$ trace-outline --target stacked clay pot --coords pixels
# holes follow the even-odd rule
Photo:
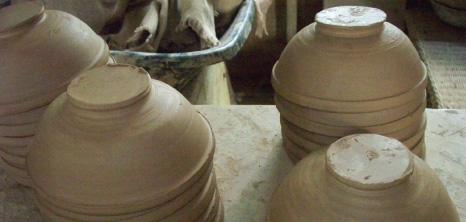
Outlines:
[[[69,82],[81,72],[93,67],[104,65],[109,60],[109,50],[104,41],[90,29],[87,25],[71,15],[63,12],[45,10],[41,4],[32,2],[25,3],[0,9],[0,159],[8,175],[16,181],[25,185],[30,185],[29,177],[26,171],[25,158],[27,147],[36,132],[37,125],[48,104],[65,91]]]
[[[445,188],[435,172],[419,158],[408,151],[404,145],[395,139],[373,134],[361,134],[344,137],[332,144],[327,150],[323,149],[309,155],[297,164],[275,191],[268,205],[266,222],[324,222],[337,221],[380,222],[423,222],[427,221],[446,222],[460,222],[459,215]]]
[[[427,80],[426,69],[413,45],[405,34],[390,23],[385,22],[386,16],[384,12],[378,9],[359,6],[343,6],[323,10],[316,15],[316,22],[301,30],[288,44],[274,68],[272,78],[272,84],[276,92],[275,101],[281,116],[282,133],[286,150],[290,158],[295,162],[312,152],[318,150],[347,135],[362,133],[373,133],[395,138],[402,142],[414,153],[424,159],[425,152],[424,135],[426,124],[426,88]]]
[[[462,0],[431,0],[431,4],[435,12],[442,21],[451,25],[459,27],[466,28],[466,1]]]
[[[164,83],[151,79],[148,73],[141,68],[119,64],[110,64],[87,71],[72,81],[66,92],[60,96],[49,106],[40,123],[38,132],[30,145],[27,160],[28,171],[33,182],[35,202],[43,217],[49,221],[223,221],[223,210],[216,184],[216,179],[213,169],[213,159],[215,148],[215,138],[209,124],[179,92]]]

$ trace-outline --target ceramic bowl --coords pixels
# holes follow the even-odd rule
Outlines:
[[[106,216],[98,215],[85,215],[64,210],[59,207],[54,205],[41,197],[42,196],[36,194],[34,197],[37,204],[44,208],[46,212],[45,214],[51,215],[55,218],[61,218],[61,220],[86,221],[139,221],[143,220],[150,221],[162,221],[166,218],[180,211],[193,202],[202,198],[203,191],[215,187],[215,175],[212,170],[213,164],[207,172],[203,175],[201,179],[194,184],[190,189],[178,197],[164,204],[144,211],[121,215]],[[203,198],[203,204],[210,203],[210,199]],[[198,211],[202,211],[204,209],[197,209]]]
[[[77,75],[87,69],[107,63],[109,55],[109,50],[103,39],[93,32],[85,23],[68,13],[51,10],[45,10],[41,4],[33,2],[27,2],[0,9],[0,56],[0,87],[2,92],[0,96],[0,106],[20,102],[25,99],[36,97],[55,90],[67,84]]]
[[[414,46],[406,35],[400,30],[389,23],[385,22],[386,16],[384,12],[378,9],[360,6],[341,6],[323,10],[316,15],[316,22],[301,30],[288,44],[281,55],[273,70],[273,85],[279,94],[291,101],[286,95],[298,95],[307,98],[340,102],[359,102],[385,100],[391,98],[397,100],[417,87],[422,85],[426,78],[426,69],[419,56]],[[407,99],[400,103],[389,107],[397,107],[413,99]],[[376,111],[374,110],[366,110],[365,112]],[[297,104],[306,105],[298,102]]]
[[[444,4],[437,0],[438,1],[431,0],[431,3],[433,8],[435,12],[442,21],[449,24],[454,26],[466,28],[466,7],[464,6],[465,2],[466,1],[462,1],[463,3],[462,7],[465,7],[461,9],[447,5]]]
[[[291,140],[285,135],[283,135],[283,144],[285,149],[294,154],[295,157],[296,155],[296,158],[301,159],[308,155],[311,152],[305,148],[298,145]]]
[[[0,156],[0,163],[3,167],[10,178],[19,183],[23,185],[31,187],[32,186],[32,182],[26,170],[14,166],[14,165],[7,162],[2,158]]]
[[[422,118],[425,113],[426,102],[425,102],[414,111],[407,116],[403,118],[396,121],[381,125],[367,126],[336,126],[323,124],[311,121],[293,113],[279,103],[276,104],[277,108],[282,116],[289,121],[295,125],[305,130],[313,132],[317,134],[330,136],[337,137],[341,137],[352,134],[363,133],[391,134],[407,127],[411,125],[415,122]]]
[[[1,145],[0,148],[0,152],[3,152],[11,155],[20,156],[26,156],[27,152],[27,147],[17,146],[11,146]]]
[[[293,93],[286,87],[278,82],[272,74],[272,85],[276,93],[287,100],[304,107],[322,111],[330,112],[349,113],[361,113],[381,111],[383,110],[395,108],[401,106],[407,102],[422,97],[425,93],[428,82],[427,75],[421,84],[415,87],[410,91],[401,95],[378,100],[352,102],[338,101],[333,101],[313,98],[303,95]]]
[[[422,159],[425,159],[426,155],[426,148],[425,141],[425,137],[421,137],[423,138],[415,145],[413,149],[411,149],[411,152]]]
[[[440,4],[446,6],[450,8],[454,8],[454,9],[466,11],[466,2],[462,0],[435,0],[434,2],[438,4]]]
[[[277,94],[275,94],[275,103],[277,106],[284,107],[291,112],[301,117],[311,121],[328,125],[339,126],[346,126],[359,127],[379,125],[385,124],[399,120],[407,116],[417,109],[420,105],[426,101],[425,92],[423,97],[416,98],[399,107],[389,109],[380,111],[364,113],[348,113],[328,112],[311,109],[294,103],[289,101]]]
[[[0,125],[0,135],[7,137],[25,137],[32,136],[35,134],[37,127],[38,123],[28,123],[30,124],[16,125],[10,125],[4,126],[6,125]]]
[[[4,104],[0,104],[0,116],[9,116],[18,114],[26,112],[32,111],[41,107],[47,106],[49,104],[56,98],[63,93],[66,92],[67,85],[64,85],[59,88],[54,90],[51,92],[43,93],[37,96],[23,99],[14,103]],[[39,117],[36,121],[40,120]]]
[[[460,222],[459,217],[456,209],[442,183],[435,172],[418,157],[410,153],[408,149],[396,140],[373,134],[361,134],[344,137],[331,145],[328,150],[323,150],[310,154],[295,166],[275,191],[268,204],[266,222],[331,221],[346,221],[350,220],[359,222],[386,221],[399,221],[422,222],[427,221],[450,222]]]
[[[65,210],[87,215],[122,215],[151,209],[177,197],[187,190],[199,179],[212,163],[214,151],[214,138],[208,122],[201,116],[181,94],[167,85],[155,80],[151,81],[149,75],[141,68],[119,64],[110,64],[84,72],[71,83],[66,94],[62,95],[51,104],[44,115],[35,138],[29,147],[27,158],[28,170],[34,183],[34,190],[40,197]]]
[[[48,106],[49,105],[46,105],[41,107],[24,112],[11,115],[1,116],[0,117],[0,125],[18,125],[29,124],[37,122],[39,122],[41,118],[43,113],[44,113]]]
[[[299,127],[294,125],[282,117],[280,120],[281,124],[282,130],[290,139],[301,146],[306,148],[310,151],[314,151],[319,150],[323,147],[328,145],[336,141],[342,137],[334,137],[322,135],[317,134],[303,129]],[[388,134],[384,136],[394,138],[403,142],[406,146],[411,147],[413,143],[416,144],[420,137],[424,134],[427,123],[425,115],[423,118],[417,121],[411,125],[394,133]]]

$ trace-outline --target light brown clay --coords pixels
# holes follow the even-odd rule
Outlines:
[[[196,188],[208,182],[196,182],[208,175],[212,165],[215,143],[211,128],[208,123],[180,93],[163,83],[150,79],[148,73],[141,68],[119,64],[109,64],[85,72],[71,83],[66,93],[57,98],[47,109],[39,126],[39,130],[29,148],[27,159],[28,170],[34,183],[34,190],[42,213],[53,221],[64,219],[72,221],[105,221],[115,219],[130,221],[161,221],[166,216],[192,221],[203,214],[211,202],[216,188],[215,177],[212,173],[209,192],[194,200],[190,200]]]
[[[23,137],[32,136],[35,134],[37,127],[38,123],[28,123],[30,124],[16,125],[10,125],[4,126],[6,125],[0,125],[0,135],[8,137]]]
[[[0,105],[21,102],[21,100],[41,95],[57,89],[67,84],[79,73],[90,68],[107,63],[109,55],[108,48],[103,39],[98,36],[83,22],[68,13],[50,10],[45,10],[41,4],[34,2],[27,2],[0,9],[0,49],[0,57],[3,58],[0,64],[0,87],[2,91],[0,98]]]
[[[24,112],[11,115],[1,116],[0,117],[0,125],[20,125],[34,123],[40,121],[42,115],[45,111],[47,109],[48,105],[46,105],[35,109]]]
[[[21,169],[26,170],[26,165],[24,157],[19,156],[15,155],[12,155],[4,152],[0,152],[0,157],[7,163],[14,167]]]
[[[294,125],[282,117],[281,120],[281,126],[286,125],[285,130],[290,131],[286,133],[290,135],[295,133],[297,137],[300,137],[313,143],[324,146],[332,143],[341,138],[342,137],[335,137],[317,134],[316,133],[305,130]],[[385,135],[384,136],[395,138],[401,141],[405,141],[408,140],[419,133],[419,131],[425,131],[427,123],[425,114],[423,117],[411,125],[407,127],[396,132]]]
[[[19,113],[28,112],[36,109],[39,107],[43,107],[48,105],[49,104],[56,98],[64,92],[66,91],[67,86],[66,85],[62,86],[52,92],[48,93],[43,93],[39,95],[32,98],[22,99],[21,101],[13,103],[5,104],[0,104],[0,116],[5,116],[14,115]],[[37,119],[40,120],[40,118]]]
[[[290,94],[330,101],[355,102],[381,100],[389,98],[396,98],[410,92],[418,86],[422,85],[426,78],[426,70],[414,46],[403,32],[391,24],[384,22],[386,17],[385,13],[378,9],[359,6],[342,6],[321,11],[316,16],[316,22],[303,29],[292,39],[283,52],[274,69],[273,74],[274,87],[278,85],[281,91],[285,90]],[[396,107],[405,103],[412,99],[399,101],[392,107]],[[277,90],[279,94],[291,101],[288,97]]]
[[[305,138],[298,135],[289,128],[289,124],[287,124],[282,118],[281,122],[282,134],[285,139],[285,136],[292,142],[306,151],[309,152],[317,151],[318,150],[323,149],[327,146],[326,145],[318,144],[306,139]],[[400,141],[409,149],[413,149],[419,142],[424,135],[424,133],[426,125],[425,123],[424,125],[415,135],[410,138],[406,140]],[[333,142],[329,142],[328,144],[332,143],[340,138],[335,138],[334,137]],[[425,158],[420,158],[423,159]]]
[[[19,168],[15,167],[11,164],[7,162],[2,158],[0,158],[0,164],[2,165],[9,177],[13,179],[13,180],[26,186],[32,186],[32,182],[26,170]]]
[[[305,148],[298,145],[291,140],[285,135],[281,134],[283,135],[283,144],[285,149],[292,153],[299,159],[301,159],[308,155],[311,152]]]
[[[425,160],[426,154],[426,148],[425,141],[425,137],[423,137],[419,142],[419,143],[415,145],[415,146],[411,151],[411,152],[419,157],[424,160]]]
[[[267,222],[314,222],[347,221],[370,222],[374,221],[387,222],[403,221],[416,222],[432,221],[443,222],[459,222],[459,216],[446,190],[435,172],[416,156],[412,155],[405,146],[396,140],[373,134],[360,134],[345,137],[332,144],[328,150],[321,150],[310,154],[296,165],[275,191],[269,202],[266,219]]]
[[[12,137],[8,137],[0,136],[0,147],[2,146],[6,146],[23,147],[27,147],[32,140],[33,138],[33,136],[21,137],[16,137],[18,138]]]
[[[149,221],[159,221],[172,215],[192,201],[200,196],[202,191],[216,184],[212,181],[215,176],[212,172],[212,165],[207,172],[203,175],[201,179],[186,192],[175,199],[164,204],[151,209],[139,212],[128,214],[112,216],[90,215],[84,215],[61,209],[44,199],[37,195],[34,196],[36,203],[44,208],[48,210],[48,214],[52,214],[56,217],[64,220],[77,221],[140,221],[144,220]]]
[[[413,112],[409,115],[403,118],[393,122],[381,125],[369,126],[356,126],[352,127],[348,126],[345,127],[341,126],[335,126],[318,123],[305,119],[291,112],[286,108],[282,106],[278,103],[276,104],[277,108],[282,116],[289,121],[295,125],[307,130],[318,134],[332,136],[337,137],[341,137],[352,134],[363,133],[367,133],[388,134],[396,132],[409,126],[420,119],[421,119],[425,112],[426,102],[425,102],[420,106]]]
[[[0,151],[8,154],[18,156],[22,156],[22,157],[26,156],[27,152],[27,147],[21,146],[9,146],[1,145],[0,147]]]
[[[327,112],[312,109],[295,104],[276,94],[274,99],[275,103],[283,107],[297,115],[314,122],[336,126],[370,126],[386,124],[403,118],[410,114],[423,103],[426,101],[426,95],[425,91],[423,97],[419,97],[401,106],[385,110],[366,113],[349,113]]]
[[[397,107],[402,105],[407,102],[423,96],[428,82],[427,75],[422,83],[414,88],[410,91],[402,95],[397,96],[379,100],[367,101],[348,102],[324,100],[308,97],[303,95],[293,94],[289,92],[286,87],[282,86],[275,80],[272,74],[272,84],[275,91],[277,93],[281,96],[294,103],[299,105],[317,110],[331,112],[357,113],[366,112],[374,112]]]

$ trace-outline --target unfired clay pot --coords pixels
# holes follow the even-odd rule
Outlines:
[[[466,1],[462,0],[434,0],[436,3],[445,5],[445,6],[456,9],[466,11]]]
[[[400,106],[418,97],[425,90],[426,76],[426,70],[415,48],[406,35],[394,26],[385,22],[386,14],[382,11],[374,8],[350,6],[342,6],[321,11],[316,16],[316,22],[301,30],[288,44],[274,68],[272,82],[276,92],[286,99],[300,105],[320,110],[326,110],[336,112],[371,112]],[[346,102],[353,102],[353,108],[360,108],[353,110]],[[328,101],[328,104],[319,104],[321,101]],[[367,106],[363,104],[369,102]]]
[[[296,165],[274,193],[268,205],[266,222],[315,222],[346,221],[371,222],[375,221],[384,222],[423,222],[427,221],[446,222],[460,222],[457,211],[441,181],[433,170],[396,140],[373,134],[359,134],[345,137],[332,144],[328,150],[323,150],[310,154]]]
[[[275,103],[278,106],[284,107],[293,113],[301,117],[311,121],[328,125],[339,126],[351,126],[355,127],[362,126],[370,126],[386,124],[395,121],[402,119],[410,114],[424,102],[426,101],[426,96],[425,92],[423,97],[419,97],[401,106],[381,111],[361,113],[350,113],[328,112],[308,108],[291,102],[282,97],[278,94],[275,95]]]
[[[450,0],[452,1],[446,0],[430,0],[431,4],[435,12],[442,21],[451,25],[459,27],[466,28],[466,1],[456,0]]]
[[[328,8],[345,5],[350,6],[366,6],[380,9],[384,11],[387,15],[387,21],[396,26],[403,31],[405,28],[405,16],[406,0],[388,0],[390,1],[384,0],[324,0],[323,3],[324,8]]]
[[[281,117],[281,122],[282,130],[286,132],[290,137],[294,134],[295,136],[311,142],[310,144],[316,144],[321,146],[325,146],[330,144],[336,141],[342,137],[335,137],[317,134],[303,129],[291,123],[285,119]],[[427,123],[427,119],[425,115],[423,117],[415,122],[411,125],[407,127],[396,132],[384,135],[388,137],[395,138],[401,141],[407,141],[413,137],[418,136],[420,132],[424,132],[426,128]]]
[[[422,117],[425,113],[426,102],[425,102],[420,106],[413,112],[401,119],[385,124],[381,125],[365,126],[336,126],[318,123],[305,119],[300,116],[293,113],[279,103],[276,104],[278,109],[283,117],[295,125],[299,127],[308,131],[314,132],[318,134],[332,136],[337,137],[341,137],[352,134],[361,133],[367,133],[388,134],[396,132],[409,126],[420,119],[422,119]]]
[[[0,96],[0,106],[32,99],[52,92],[66,85],[79,73],[90,68],[108,62],[108,48],[103,39],[98,36],[83,22],[68,13],[50,10],[45,10],[41,4],[33,2],[28,2],[0,9],[0,58],[0,88],[2,92]]]
[[[71,82],[66,93],[57,98],[48,108],[39,126],[39,130],[29,148],[27,159],[28,170],[33,182],[37,203],[43,215],[53,221],[104,221],[113,220],[136,221],[172,221],[170,218],[179,218],[174,221],[195,221],[205,215],[207,210],[213,201],[217,201],[215,176],[212,172],[212,165],[215,143],[212,131],[208,123],[180,93],[162,82],[151,80],[147,72],[134,66],[118,64],[109,64],[85,72]],[[222,213],[214,218],[223,217]]]
[[[24,159],[28,144],[32,139],[42,115],[53,100],[65,91],[69,82],[80,73],[87,69],[103,65],[109,61],[109,51],[106,43],[84,23],[75,17],[63,12],[45,10],[41,4],[33,2],[28,2],[0,9],[0,139],[0,155],[3,159],[3,163],[11,165],[5,167],[9,176],[24,185],[30,186],[32,182],[28,178]]]

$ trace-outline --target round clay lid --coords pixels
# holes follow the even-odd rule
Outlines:
[[[375,8],[360,6],[340,6],[327,9],[317,13],[315,19],[316,23],[316,31],[320,32],[327,35],[341,37],[351,37],[355,38],[368,36],[380,33],[383,28],[383,24],[385,21],[387,16],[382,10]]]
[[[326,162],[328,171],[340,181],[345,184],[356,189],[371,190],[386,189],[398,185],[410,176],[413,171],[413,156],[403,144],[395,139],[375,134],[357,134],[342,138],[331,145],[327,151]]]
[[[44,8],[42,4],[35,2],[27,2],[19,4],[10,6],[0,9],[0,32],[8,31],[12,29],[25,24],[39,17],[44,12]]]
[[[147,94],[150,84],[150,76],[144,69],[130,65],[120,64],[107,64],[107,65],[88,70],[73,80],[68,87],[67,94],[71,102],[75,105],[85,109],[98,110],[107,110],[121,108],[137,101]]]

